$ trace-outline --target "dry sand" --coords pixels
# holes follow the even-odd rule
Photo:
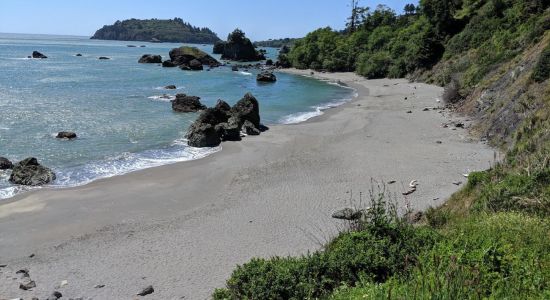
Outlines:
[[[241,264],[256,256],[295,255],[318,249],[321,243],[335,234],[341,224],[330,218],[330,213],[369,191],[371,177],[381,182],[398,181],[388,188],[400,194],[414,178],[419,184],[417,191],[406,198],[416,210],[439,205],[459,188],[452,182],[467,180],[461,174],[488,168],[494,152],[485,145],[470,141],[466,130],[441,127],[452,118],[436,110],[422,111],[426,107],[440,106],[436,100],[442,92],[442,88],[400,80],[367,80],[350,73],[313,75],[317,77],[345,83],[357,90],[357,96],[352,102],[327,111],[323,115],[297,125],[276,125],[258,137],[247,137],[241,142],[223,143],[223,150],[204,159],[159,167],[98,181],[81,187],[66,189],[44,189],[19,196],[0,206],[0,263],[9,265],[0,269],[0,298],[45,298],[65,279],[68,284],[57,289],[67,298],[102,299],[134,299],[137,292],[147,285],[154,285],[155,292],[143,299],[207,299],[215,287],[221,287],[237,264]],[[30,291],[20,290],[15,270],[27,268],[37,287]],[[309,71],[291,71],[298,74],[309,74]],[[400,207],[406,201],[400,198]]]

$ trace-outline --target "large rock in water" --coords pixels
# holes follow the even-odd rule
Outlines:
[[[199,60],[195,59],[194,59],[189,62],[189,66],[191,70],[203,70],[203,66],[201,62]]]
[[[275,75],[271,72],[262,72],[258,74],[256,79],[260,82],[274,82],[277,80]]]
[[[195,47],[183,46],[182,47],[173,49],[169,52],[170,60],[172,63],[178,66],[183,69],[192,69],[191,66],[192,61],[196,60],[202,65],[207,65],[211,67],[217,67],[221,64],[215,59],[209,55],[205,52]],[[196,66],[196,62],[192,63]]]
[[[264,55],[256,50],[250,40],[246,38],[244,32],[238,29],[236,29],[228,36],[228,40],[225,42],[217,42],[214,46],[214,50],[213,48],[215,54],[222,54],[222,59],[232,60],[239,61],[257,61],[265,59]]]
[[[201,103],[200,101],[200,97],[194,96],[190,96],[183,94],[176,94],[176,99],[172,100],[172,109],[177,112],[195,112],[197,111],[206,109],[206,106]]]
[[[186,136],[188,140],[188,145],[194,147],[213,147],[218,146],[221,142],[220,132],[214,127],[219,124],[227,121],[228,116],[225,112],[217,110],[213,108],[208,108],[199,115],[199,116],[190,127]]]
[[[177,65],[171,61],[169,60],[164,61],[162,63],[162,67],[177,67]]]
[[[237,140],[241,140],[241,131],[244,123],[246,127],[246,131],[252,135],[259,134],[262,127],[260,124],[259,107],[258,101],[249,93],[248,93],[231,108],[224,100],[219,100],[214,108],[209,108],[203,111],[190,127],[186,136],[188,140],[188,145],[196,147],[211,147],[219,145],[222,141]]]
[[[32,58],[46,59],[48,57],[43,54],[37,51],[33,51],[32,56]]]
[[[61,139],[72,139],[77,138],[77,134],[73,132],[63,131],[57,134],[56,138]]]
[[[241,126],[246,119],[251,122],[256,128],[260,128],[259,104],[257,100],[251,93],[248,93],[232,107],[230,113],[235,116],[240,120]]]
[[[39,164],[36,158],[31,157],[21,161],[14,166],[11,174],[9,180],[12,183],[21,185],[36,186],[47,184],[56,179],[55,173],[50,169]]]
[[[13,165],[11,161],[6,158],[2,157],[0,157],[0,170],[12,169],[13,167]]]
[[[162,57],[159,55],[145,54],[139,59],[138,63],[162,63]]]

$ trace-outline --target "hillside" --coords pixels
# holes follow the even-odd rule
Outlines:
[[[175,18],[172,20],[164,20],[152,19],[144,20],[132,19],[116,22],[112,25],[106,25],[95,32],[91,39],[112,40],[139,41],[152,41],[169,42],[192,43],[201,43],[212,44],[220,40],[216,34],[207,28],[199,28],[193,26],[179,18]]]
[[[504,153],[504,158],[496,155],[489,170],[467,174],[467,184],[441,207],[430,208],[414,226],[392,212],[392,197],[383,191],[371,193],[370,209],[321,251],[298,257],[280,257],[269,259],[255,259],[237,268],[227,282],[226,288],[217,290],[214,299],[263,298],[384,299],[549,299],[550,293],[550,91],[550,0],[513,1],[509,0],[421,0],[419,6],[407,5],[402,16],[382,5],[373,10],[354,6],[346,31],[342,32],[326,28],[318,29],[296,43],[288,54],[281,54],[279,58],[297,68],[336,71],[353,71],[368,78],[403,77],[446,87],[442,98],[447,107],[476,121],[470,130],[473,136],[487,141]]]
[[[280,48],[284,46],[291,46],[299,39],[295,38],[284,38],[280,39],[271,39],[263,41],[256,41],[252,44],[257,47],[267,47]]]

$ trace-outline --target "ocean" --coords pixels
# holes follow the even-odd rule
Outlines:
[[[273,84],[256,83],[255,77],[258,71],[254,69],[232,72],[230,66],[215,68],[210,71],[183,71],[178,68],[163,68],[155,64],[138,64],[138,59],[144,54],[158,54],[169,60],[168,51],[182,44],[91,40],[87,37],[14,34],[0,34],[0,155],[16,162],[30,156],[36,157],[40,163],[53,169],[57,177],[50,187],[66,187],[82,185],[98,179],[124,174],[136,170],[177,162],[202,158],[221,149],[224,145],[214,148],[198,148],[188,147],[184,138],[187,129],[197,116],[197,113],[174,113],[169,100],[159,97],[165,94],[172,97],[177,93],[199,96],[204,105],[213,106],[219,98],[232,105],[249,91],[259,100],[261,118],[264,125],[298,123],[321,114],[324,109],[339,105],[351,99],[353,91],[348,88],[302,76],[277,73],[277,82]],[[8,181],[9,171],[0,172],[0,199],[6,199],[32,188],[12,185]],[[79,138],[69,141],[54,138],[58,131],[75,131]],[[32,59],[26,58],[35,50],[47,55],[48,59]],[[268,57],[275,59],[278,49],[266,48]],[[191,45],[211,53],[213,45]],[[164,85],[177,85],[177,90],[163,90]],[[111,60],[98,60],[99,56],[107,56]],[[219,60],[219,55],[211,55]]]

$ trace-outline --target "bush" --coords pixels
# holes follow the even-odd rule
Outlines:
[[[440,228],[447,224],[450,218],[450,212],[442,208],[437,209],[432,207],[430,207],[426,212],[426,219],[429,225],[433,228]]]
[[[342,284],[353,285],[360,281],[382,282],[394,275],[406,273],[416,262],[416,255],[423,250],[431,248],[438,237],[433,230],[426,228],[415,228],[399,220],[384,199],[384,192],[376,194],[371,192],[371,207],[366,214],[360,226],[355,227],[358,231],[343,232],[326,246],[324,250],[300,257],[276,257],[269,259],[253,259],[235,270],[226,284],[226,289],[219,289],[213,294],[214,299],[310,299],[327,295]]]
[[[390,55],[386,52],[376,52],[372,54],[365,53],[360,56],[358,60],[358,66],[357,73],[370,79],[383,78],[388,75],[388,71],[392,61]]]
[[[550,240],[548,236],[550,225],[549,220],[515,213],[500,213],[495,215],[480,214],[463,220],[446,232],[433,248],[421,254],[419,262],[409,274],[400,278],[396,276],[381,284],[365,281],[361,282],[357,288],[344,287],[336,291],[330,299],[476,299],[547,299],[550,294]]]
[[[543,51],[536,65],[532,74],[532,79],[536,82],[542,82],[546,80],[550,77],[550,43]]]

